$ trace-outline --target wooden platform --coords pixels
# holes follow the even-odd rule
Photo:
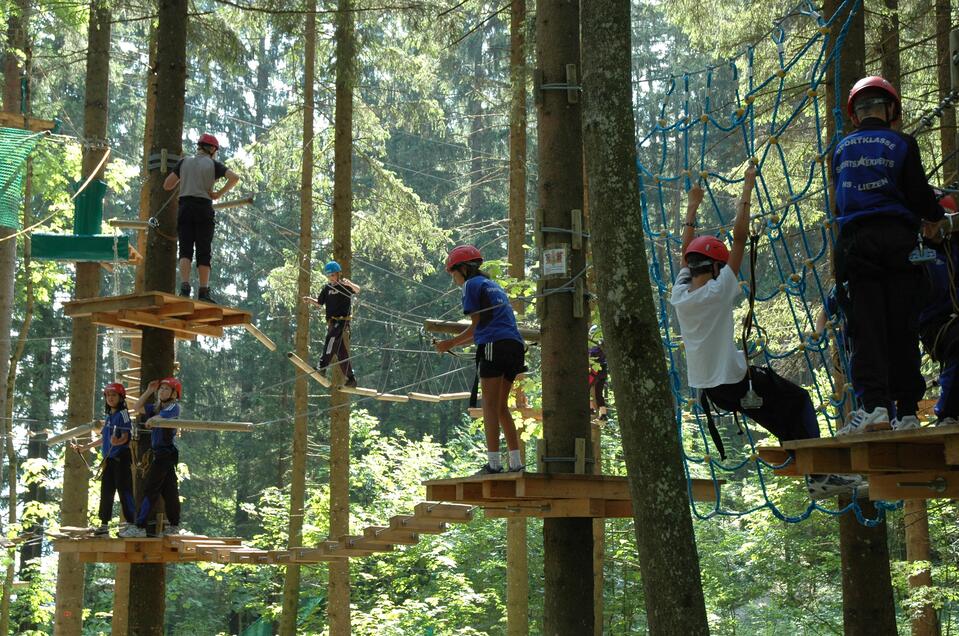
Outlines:
[[[252,316],[250,312],[162,292],[147,292],[142,294],[74,300],[63,305],[66,315],[72,318],[89,317],[93,323],[113,327],[128,329],[139,329],[150,327],[171,330],[178,338],[193,339],[197,336],[222,337],[224,327],[237,326],[252,327]]]
[[[571,474],[552,474],[523,472],[476,476],[426,481],[427,499],[476,505],[483,508],[485,515],[489,517],[585,517],[598,518],[631,517],[633,513],[627,477]],[[693,498],[697,501],[715,501],[716,494],[713,480],[693,480]]]
[[[959,427],[927,427],[908,431],[887,431],[846,436],[787,442],[780,447],[758,447],[760,458],[774,465],[784,464],[793,453],[795,460],[775,473],[797,477],[807,474],[854,473],[869,477],[869,498],[876,500],[959,498]]]

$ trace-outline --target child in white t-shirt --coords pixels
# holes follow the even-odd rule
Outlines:
[[[695,236],[696,214],[703,197],[703,190],[697,185],[690,192],[682,243],[682,268],[675,282],[670,302],[675,309],[685,347],[689,387],[698,389],[714,440],[722,454],[721,440],[712,421],[710,403],[726,411],[745,414],[783,441],[819,437],[819,427],[812,401],[805,390],[775,373],[771,368],[748,365],[745,355],[737,347],[733,339],[734,328],[733,313],[742,296],[738,278],[748,236],[749,204],[756,177],[755,167],[751,166],[746,170],[742,194],[734,224],[732,251],[715,236]],[[806,480],[810,495],[815,498],[828,496],[861,485],[861,478],[835,475],[809,475]]]

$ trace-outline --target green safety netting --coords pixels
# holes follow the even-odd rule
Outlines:
[[[44,134],[27,130],[0,127],[0,226],[18,229],[20,221],[20,212],[22,204],[22,193],[24,166],[27,158]]]

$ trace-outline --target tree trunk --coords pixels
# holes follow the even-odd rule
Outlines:
[[[336,21],[336,71],[333,208],[333,257],[343,267],[343,275],[349,277],[351,272],[352,166],[353,99],[355,82],[356,46],[352,0],[339,0]],[[350,532],[349,492],[350,458],[350,395],[334,390],[331,395],[330,428],[330,536],[335,539]],[[328,611],[331,636],[347,636],[351,633],[349,561],[343,560],[329,563]],[[333,368],[337,383],[343,380],[338,365]]]
[[[899,18],[899,0],[884,0],[887,15],[881,20],[879,36],[880,40],[879,50],[881,58],[881,75],[897,87],[901,87],[901,72],[899,51],[900,47]],[[948,32],[946,36],[948,50]]]
[[[672,395],[651,288],[643,237],[642,215],[635,174],[636,150],[631,90],[630,5],[628,0],[590,0],[582,3],[584,131],[584,143],[590,195],[590,231],[595,244],[604,247],[593,252],[600,309],[614,387],[633,504],[634,524],[645,595],[649,634],[709,634],[680,446]]]
[[[316,1],[309,0],[305,21],[304,110],[300,205],[300,230],[298,261],[295,348],[297,355],[305,360],[309,359],[310,311],[308,305],[299,299],[310,294],[313,208],[314,84],[316,33]],[[289,546],[302,546],[302,533],[305,498],[305,487],[308,411],[308,377],[299,373],[294,385],[294,423],[290,486]],[[286,569],[283,593],[282,614],[279,633],[283,636],[292,636],[297,633],[300,579],[300,565],[290,563]]]
[[[937,68],[939,100],[944,100],[953,88],[951,78],[950,33],[952,26],[952,5],[951,0],[936,0],[935,4],[937,53],[939,62]],[[947,185],[959,179],[959,157],[956,153],[957,149],[956,126],[956,111],[954,107],[943,110],[940,122],[940,135],[942,156],[945,162],[942,169],[942,185]]]
[[[107,133],[111,16],[108,5],[98,2],[91,6],[88,29],[88,49],[85,84],[84,137],[93,140],[105,140]],[[71,346],[67,428],[81,425],[93,419],[97,354],[97,327],[87,318],[74,319]],[[73,554],[61,554],[59,558],[56,597],[57,609],[55,623],[55,634],[79,634],[81,629],[84,582],[84,567]],[[86,466],[79,454],[67,451],[66,455],[61,506],[61,521],[62,525],[87,526],[87,504],[89,476]],[[76,263],[76,298],[94,298],[100,293],[100,269],[97,263]],[[89,147],[84,150],[81,175],[85,178],[94,171],[106,151],[105,146]],[[105,165],[95,177],[102,178]]]
[[[869,528],[859,523],[854,515],[848,514],[839,517],[844,613],[844,633],[851,636],[879,633],[896,633],[895,608],[890,575],[886,523],[884,519],[876,528]],[[837,106],[843,113],[848,91],[857,80],[865,75],[865,30],[864,13],[860,9],[854,17],[847,33],[839,61],[840,93],[836,94],[833,79],[826,80],[826,103],[830,110]],[[845,21],[845,12],[833,24],[830,34],[831,41],[835,42]],[[827,18],[833,15],[841,4],[840,0],[825,0],[824,13]],[[871,502],[861,501],[864,516],[875,517],[877,512]],[[827,133],[830,139],[837,131],[834,117],[826,117]],[[830,202],[835,205],[835,184],[829,183]],[[844,133],[851,131],[851,122],[843,118]],[[828,174],[832,174],[832,156],[828,160]],[[840,497],[840,507],[850,500]]]
[[[150,204],[149,171],[149,158],[153,145],[154,123],[156,110],[157,92],[156,82],[157,76],[156,70],[157,58],[157,29],[151,20],[150,33],[148,66],[146,82],[146,106],[144,126],[143,151],[143,162],[142,173],[144,177],[140,194],[139,217],[140,221],[148,221],[151,215]],[[145,262],[141,261],[136,267],[135,278],[135,292],[140,293],[144,292]],[[137,232],[137,248],[145,258],[147,251],[148,238],[146,232]]]
[[[164,148],[171,155],[181,155],[186,74],[186,34],[188,22],[188,0],[160,0],[156,37],[157,41],[156,95],[163,97],[154,101],[154,122],[151,154],[160,154]],[[176,267],[177,202],[175,194],[165,191],[162,184],[167,175],[158,169],[149,171],[150,213],[159,220],[159,227],[149,232],[144,269],[144,289],[172,293],[175,287]],[[166,564],[132,564],[129,575],[129,606],[127,632],[139,636],[162,635],[164,631]],[[174,370],[175,344],[173,331],[144,327],[141,354],[141,394],[148,381],[172,375]]]
[[[576,438],[588,440],[590,436],[588,389],[582,378],[587,362],[587,311],[580,305],[584,297],[575,293],[548,293],[551,289],[572,285],[581,295],[584,290],[585,249],[572,250],[571,234],[567,232],[542,232],[542,227],[571,228],[571,207],[580,208],[583,199],[581,115],[577,92],[551,90],[538,93],[538,119],[539,199],[541,214],[537,227],[537,240],[541,252],[553,250],[562,266],[554,275],[543,278],[540,291],[547,294],[539,300],[538,307],[543,329],[542,350],[543,387],[542,396],[544,437],[548,456],[574,457]],[[544,519],[544,632],[550,636],[565,634],[580,636],[593,633],[592,521],[586,518]],[[567,83],[567,65],[579,70],[579,3],[573,0],[542,0],[537,7],[536,34],[537,58],[544,83]],[[574,467],[571,463],[549,462],[547,472],[572,472]],[[584,310],[575,316],[577,305]]]
[[[903,519],[905,528],[906,546],[906,560],[911,563],[918,561],[929,563],[930,559],[930,547],[928,515],[926,500],[904,500]],[[933,605],[924,605],[911,620],[912,636],[939,636],[940,630],[938,616]],[[909,576],[909,588],[914,591],[932,586],[931,567],[927,566],[917,573]]]
[[[510,18],[510,68],[511,90],[509,146],[509,204],[508,249],[509,275],[516,279],[525,279],[526,191],[527,180],[526,157],[527,152],[526,73],[526,0],[512,0]],[[525,518],[509,518],[507,522],[507,636],[526,636],[529,632],[529,611],[528,607],[529,585],[527,533],[527,522]],[[521,388],[515,390],[518,407],[526,402]],[[522,429],[518,427],[521,455],[525,455],[525,445],[522,439]],[[526,303],[516,300],[513,305],[515,311],[522,312]]]
[[[5,410],[3,423],[5,456],[7,461],[8,503],[8,533],[12,533],[18,521],[18,458],[15,444],[13,423],[14,411],[14,397],[19,364],[24,354],[34,314],[34,287],[32,278],[30,234],[23,236],[23,257],[22,268],[25,291],[25,301],[24,314],[18,334],[16,346],[11,356],[7,378]],[[9,634],[10,600],[15,575],[16,551],[15,545],[8,549],[8,559],[0,603],[0,634]],[[32,191],[32,162],[28,159],[24,184],[24,196],[23,227],[29,227],[32,223],[31,203]],[[26,91],[27,101],[24,105],[24,112],[30,114],[29,91]],[[28,51],[26,76],[29,78],[30,55]]]

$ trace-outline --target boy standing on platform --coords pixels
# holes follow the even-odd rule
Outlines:
[[[328,279],[317,298],[306,296],[302,299],[316,306],[325,308],[328,329],[324,344],[324,349],[318,369],[321,373],[325,373],[335,353],[345,380],[345,387],[356,387],[357,383],[351,364],[348,343],[350,329],[352,297],[361,291],[360,287],[342,275],[342,268],[337,261],[329,261],[324,267],[324,272]]]
[[[216,302],[210,292],[209,283],[211,268],[212,243],[215,225],[215,213],[212,202],[220,198],[237,184],[239,176],[216,159],[219,143],[216,137],[205,132],[198,141],[197,152],[194,156],[181,159],[166,178],[163,185],[165,190],[170,191],[180,185],[178,213],[179,263],[181,281],[179,295],[189,297],[191,293],[190,274],[195,247],[199,284],[198,299],[207,302]],[[214,183],[223,177],[227,180],[222,188],[214,191]]]
[[[852,384],[862,403],[836,435],[918,427],[917,408],[926,388],[920,369],[919,334],[920,289],[924,256],[918,241],[921,221],[939,222],[945,214],[926,178],[915,138],[890,128],[901,116],[901,103],[897,90],[885,79],[875,76],[859,80],[850,91],[846,110],[857,129],[838,143],[833,158],[832,175],[835,186],[839,234],[835,249],[837,285],[843,286],[848,332],[855,345],[850,366]],[[895,406],[897,420],[889,420]]]

